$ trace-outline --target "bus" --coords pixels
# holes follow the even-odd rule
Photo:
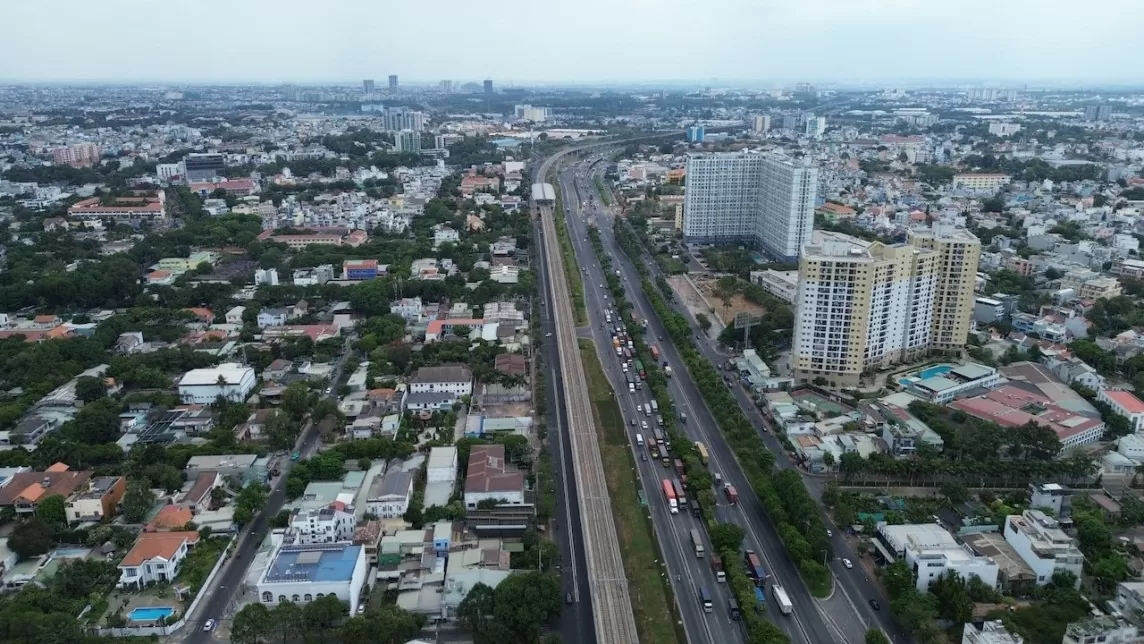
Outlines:
[[[709,456],[706,446],[701,442],[696,442],[695,446],[700,458],[701,462],[704,466],[707,466],[709,461]]]
[[[697,559],[704,557],[705,549],[699,531],[696,529],[691,529],[690,534]]]
[[[700,602],[703,608],[704,612],[709,613],[713,612],[713,606],[709,592],[705,587],[701,587],[699,593]]]

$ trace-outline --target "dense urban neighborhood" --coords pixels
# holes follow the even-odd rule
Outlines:
[[[382,84],[13,84],[0,86],[0,640],[7,642],[431,642],[641,642],[1075,644],[1144,642],[1144,92],[984,84],[864,87],[846,85],[554,87],[446,80],[404,85],[395,74]]]

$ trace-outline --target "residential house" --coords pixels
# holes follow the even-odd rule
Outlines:
[[[246,309],[244,306],[236,306],[228,310],[224,317],[228,325],[243,326],[243,315]]]
[[[291,543],[302,545],[347,542],[353,539],[356,519],[352,512],[347,512],[344,504],[336,502],[327,507],[295,510],[291,517],[286,539]]]
[[[149,523],[144,526],[144,531],[153,532],[161,532],[182,531],[187,524],[193,522],[194,516],[191,508],[176,504],[168,504],[163,507]]]
[[[263,380],[268,381],[279,381],[293,370],[293,363],[288,360],[279,358],[275,360],[263,371],[262,376]]]
[[[92,477],[92,471],[71,471],[65,463],[56,463],[43,472],[26,472],[15,474],[0,490],[0,508],[12,507],[18,516],[32,515],[41,501],[52,496],[70,497],[77,489],[85,489]]]
[[[114,348],[115,353],[122,355],[129,355],[142,350],[145,344],[143,332],[138,331],[132,332],[124,332],[119,335]]]
[[[1144,431],[1144,402],[1130,392],[1117,390],[1098,390],[1098,400],[1109,405],[1114,413],[1125,418],[1129,421],[1134,432]]]
[[[79,521],[98,522],[115,516],[117,507],[126,491],[126,478],[119,476],[100,476],[91,478],[86,487],[75,491],[67,499],[65,509],[65,516],[69,524]]]
[[[367,512],[381,518],[390,518],[401,517],[408,509],[413,493],[413,477],[411,472],[391,468],[387,473],[377,476],[370,486],[366,504]]]
[[[201,471],[195,478],[190,487],[180,500],[180,504],[192,510],[195,515],[210,510],[212,490],[223,485],[222,479],[217,471]]]
[[[1092,367],[1075,356],[1064,358],[1046,352],[1042,357],[1042,363],[1055,375],[1067,384],[1078,383],[1094,391],[1101,391],[1106,385],[1105,378]]]
[[[184,531],[180,532],[143,532],[137,539],[133,547],[119,564],[120,576],[117,586],[121,588],[142,588],[151,583],[172,582],[176,577],[182,563],[188,555],[191,548],[198,544],[200,537],[199,532]]]
[[[277,327],[286,326],[288,319],[288,313],[286,309],[282,308],[267,308],[261,310],[257,316],[257,324],[260,329],[264,329],[268,327]]]

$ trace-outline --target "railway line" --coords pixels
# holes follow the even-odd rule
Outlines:
[[[571,298],[564,266],[564,258],[555,226],[555,204],[535,203],[543,233],[549,286],[552,290],[554,330],[553,335],[557,342],[567,413],[566,429],[571,446],[583,536],[583,543],[597,641],[603,644],[635,644],[639,641],[629,593],[629,587],[620,551],[582,364],[580,358]],[[543,181],[552,165],[564,154],[547,158],[539,169],[538,180]]]

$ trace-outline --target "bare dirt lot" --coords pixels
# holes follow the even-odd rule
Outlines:
[[[711,308],[706,307],[701,300],[695,296],[694,291],[683,277],[673,277],[669,281],[673,288],[692,310],[696,312],[713,313],[727,326],[733,323],[735,315],[740,312],[748,312],[754,315],[761,315],[766,311],[762,306],[749,302],[741,295],[736,295],[728,302],[729,306],[724,307],[723,302],[714,295],[716,279],[700,276],[692,276],[691,280],[696,286]]]

